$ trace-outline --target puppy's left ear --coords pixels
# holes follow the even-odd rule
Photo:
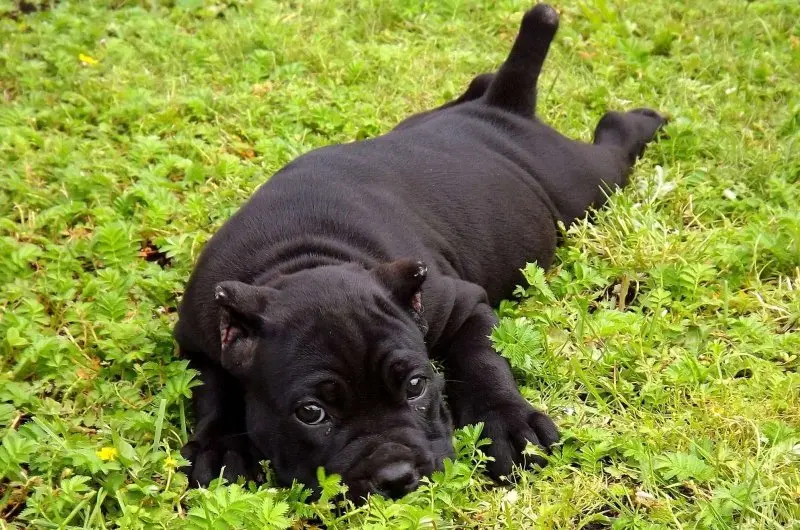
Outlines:
[[[427,276],[428,269],[425,263],[421,261],[408,259],[403,259],[379,265],[371,273],[392,293],[399,304],[410,309],[416,314],[421,315],[423,311],[421,291],[424,282]]]
[[[236,281],[223,281],[214,287],[214,298],[219,307],[221,365],[235,375],[244,375],[252,366],[255,359],[258,337],[266,322],[266,313],[270,298],[276,291],[270,287],[255,286]]]

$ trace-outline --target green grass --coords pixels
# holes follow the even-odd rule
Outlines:
[[[540,115],[564,133],[586,140],[604,110],[648,105],[670,113],[669,138],[650,148],[627,187],[595,221],[570,229],[553,270],[544,275],[532,266],[515,302],[503,303],[495,344],[513,363],[525,396],[554,415],[566,436],[545,470],[521,474],[515,487],[493,488],[482,474],[475,429],[458,433],[459,460],[422,489],[397,503],[375,498],[360,510],[337,510],[328,500],[338,489],[335,477],[325,479],[327,495],[309,504],[303,490],[216,484],[209,490],[187,491],[178,451],[186,436],[193,375],[177,357],[170,332],[184,283],[203,244],[262,181],[294,157],[317,146],[378,135],[406,116],[459,94],[473,74],[495,68],[507,52],[527,3],[519,1],[346,0],[342,1],[63,0],[40,12],[19,14],[14,1],[0,0],[0,429],[0,528],[282,528],[324,523],[329,528],[799,528],[800,508],[800,3],[793,0],[709,0],[702,2],[591,0],[563,2],[561,28],[541,84]]]

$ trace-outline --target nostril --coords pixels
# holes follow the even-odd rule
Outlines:
[[[374,485],[378,492],[386,496],[393,497],[399,497],[408,493],[417,487],[419,480],[418,475],[412,465],[407,462],[396,462],[387,465],[378,470],[375,475],[373,481]]]

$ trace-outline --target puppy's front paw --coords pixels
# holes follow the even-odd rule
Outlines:
[[[221,476],[230,482],[235,482],[239,477],[243,477],[247,480],[262,480],[261,471],[258,460],[251,449],[242,443],[234,444],[226,443],[217,440],[202,442],[192,441],[186,444],[181,451],[184,458],[190,461],[190,465],[182,470],[188,475],[190,487],[207,487],[211,481]]]
[[[487,463],[488,474],[496,480],[510,475],[513,466],[531,467],[535,464],[541,466],[545,465],[544,459],[539,456],[522,454],[529,442],[535,444],[547,451],[559,438],[557,427],[547,415],[531,407],[521,396],[518,401],[493,407],[486,412],[479,415],[475,422],[484,422],[483,437],[491,439],[491,444],[485,451],[487,455],[493,457],[494,461]]]

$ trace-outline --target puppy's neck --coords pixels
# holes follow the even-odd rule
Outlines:
[[[274,246],[265,261],[264,271],[253,280],[254,285],[269,285],[280,276],[290,275],[305,270],[325,266],[340,265],[348,263],[359,264],[363,266],[370,267],[378,261],[367,252],[345,242],[326,237],[314,236],[308,236],[303,238],[290,241]]]

